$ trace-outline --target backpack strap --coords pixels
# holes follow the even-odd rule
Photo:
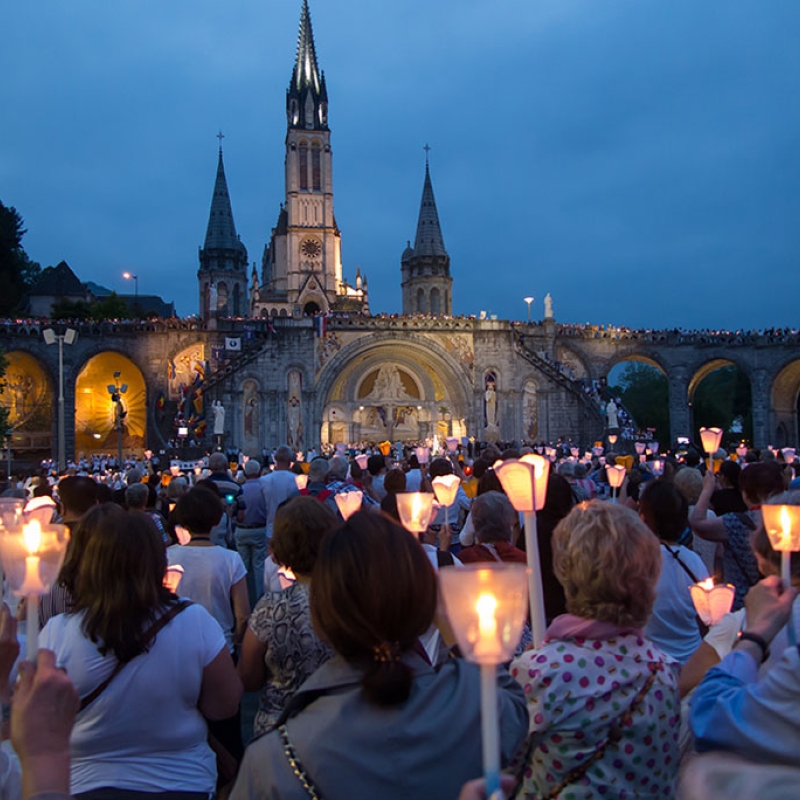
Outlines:
[[[182,600],[171,608],[157,620],[153,624],[146,633],[142,641],[143,653],[161,630],[180,613],[193,603],[188,600]],[[80,713],[100,696],[128,662],[122,662],[118,661],[112,673],[92,691],[81,699],[78,711]]]

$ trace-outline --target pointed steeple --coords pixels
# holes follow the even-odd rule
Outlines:
[[[204,249],[238,249],[242,247],[236,232],[224,168],[222,148],[220,143],[217,172],[204,246]]]
[[[328,101],[324,73],[319,70],[317,61],[310,13],[307,0],[303,0],[301,12],[296,58],[290,86],[287,92],[287,120],[290,128],[327,130],[327,109]]]
[[[428,159],[426,154],[425,176],[415,241],[413,251],[415,256],[447,256],[440,225],[430,174]]]

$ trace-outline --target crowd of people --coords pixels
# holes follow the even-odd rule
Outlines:
[[[235,798],[483,798],[479,669],[461,657],[439,595],[438,573],[468,564],[527,563],[523,517],[512,505],[496,472],[497,462],[520,457],[534,448],[486,446],[471,459],[465,450],[439,454],[422,464],[415,449],[383,455],[378,448],[347,448],[303,461],[286,446],[232,463],[224,452],[212,453],[202,468],[160,470],[150,456],[118,469],[125,477],[117,487],[78,467],[13,483],[3,493],[3,502],[27,503],[39,519],[66,524],[72,536],[56,583],[39,605],[40,649],[38,664],[19,660],[17,620],[27,625],[25,604],[8,597],[0,619],[0,700],[10,704],[10,747],[0,749],[0,796],[200,800],[217,793]],[[523,798],[712,797],[722,784],[728,797],[754,796],[730,775],[760,769],[762,797],[791,797],[800,738],[800,658],[795,587],[778,578],[781,561],[764,529],[761,510],[768,503],[800,505],[795,465],[781,453],[751,452],[742,460],[718,452],[712,471],[693,449],[630,465],[618,497],[609,488],[606,468],[618,459],[613,453],[583,455],[566,446],[551,450],[546,502],[536,515],[547,632],[537,643],[526,625],[513,660],[497,668],[499,737],[506,793]],[[412,534],[402,526],[397,497],[408,491],[432,492],[434,481],[451,475],[461,480],[451,506],[438,506],[426,531]],[[709,629],[699,617],[688,587],[710,578],[735,587],[732,611]],[[243,692],[258,693],[253,726],[242,720]],[[342,495],[354,496],[361,509],[344,514]],[[792,558],[792,584],[800,584],[800,559]]]

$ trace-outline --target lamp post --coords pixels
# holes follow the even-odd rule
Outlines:
[[[135,298],[138,299],[138,276],[127,271],[123,272],[123,278],[127,280],[133,280],[135,287]]]
[[[74,329],[68,328],[61,334],[56,334],[52,327],[43,331],[44,342],[48,345],[58,343],[58,376],[59,380],[58,401],[58,470],[62,473],[66,466],[65,447],[65,420],[64,397],[63,352],[64,343],[71,345],[76,342],[78,334]]]
[[[523,298],[524,301],[527,305],[527,321],[530,326],[531,320],[531,305],[535,298],[532,296],[528,296]]]
[[[117,385],[117,381],[122,374],[119,372],[114,372],[114,378],[115,382],[107,386],[107,390],[111,397],[111,401],[116,405],[116,425],[118,437],[118,465],[121,470],[122,464],[122,420],[126,413],[123,409],[122,404],[122,395],[127,392],[128,386],[124,383]]]

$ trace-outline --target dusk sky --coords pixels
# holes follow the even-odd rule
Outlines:
[[[524,295],[534,295],[533,319],[542,318],[544,294],[551,293],[557,321],[610,323],[634,327],[747,328],[800,325],[800,4],[794,0],[689,2],[685,0],[438,0],[377,3],[364,0],[310,0],[317,54],[327,81],[334,162],[335,212],[342,233],[344,273],[352,282],[358,265],[368,277],[372,312],[400,312],[400,255],[414,235],[424,174],[424,144],[429,142],[432,179],[454,283],[454,313],[525,319]],[[28,230],[23,243],[30,257],[47,267],[65,259],[80,278],[132,294],[123,270],[139,275],[139,292],[174,300],[181,315],[197,312],[198,249],[204,239],[217,163],[217,131],[223,129],[225,166],[237,230],[258,267],[284,195],[285,94],[294,61],[301,0],[72,0],[2,3],[0,62],[0,201],[19,210]]]

